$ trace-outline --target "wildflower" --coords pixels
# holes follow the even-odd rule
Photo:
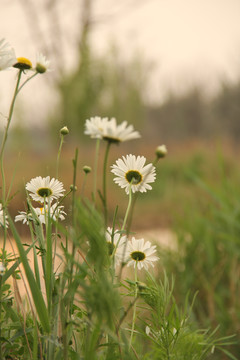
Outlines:
[[[41,74],[46,72],[51,70],[49,70],[50,61],[46,59],[46,58],[42,53],[38,53],[37,55],[36,66],[36,71]]]
[[[0,226],[4,227],[4,214],[1,202],[0,204]],[[5,216],[5,225],[7,229],[8,227],[8,222],[7,218],[8,218],[6,214]]]
[[[127,243],[127,248],[126,255],[129,261],[128,262],[127,266],[131,266],[131,265],[135,267],[137,266],[140,271],[143,268],[148,269],[149,265],[154,266],[153,262],[157,261],[158,257],[154,255],[156,251],[156,247],[154,244],[153,247],[149,241],[144,242],[144,239],[136,239],[133,236],[132,240]]]
[[[66,135],[70,134],[69,133],[69,131],[67,127],[68,126],[64,126],[64,127],[60,129],[60,134],[65,136]]]
[[[28,59],[24,57],[18,57],[17,60],[17,62],[12,66],[21,70],[28,70],[32,68],[32,62]]]
[[[165,157],[167,154],[167,149],[165,145],[160,145],[162,146],[158,146],[156,149],[155,153],[158,159]]]
[[[106,233],[106,239],[109,249],[109,255],[112,255],[114,251],[115,253],[114,252],[115,260],[115,264],[117,265],[122,262],[124,262],[125,258],[124,253],[126,248],[125,243],[126,245],[127,238],[124,234],[122,237],[119,231],[120,230],[115,230],[114,233],[112,228],[108,227]]]
[[[85,127],[85,135],[89,135],[93,138],[102,139],[109,142],[116,143],[122,142],[134,139],[141,137],[140,136],[139,132],[134,130],[133,126],[131,125],[128,126],[126,120],[119,125],[117,125],[115,117],[110,119],[107,118],[93,117],[89,119],[91,120],[86,120]]]
[[[1,39],[0,40],[0,71],[8,68],[14,65],[17,61],[14,49],[13,49],[7,41],[6,43],[4,38],[3,38]]]
[[[131,154],[124,157],[123,155],[123,159],[118,159],[114,165],[112,165],[112,172],[117,176],[113,179],[115,183],[117,183],[121,188],[125,188],[126,193],[129,194],[130,186],[133,193],[140,191],[141,192],[145,192],[152,189],[150,183],[154,182],[156,177],[155,168],[152,164],[145,165],[146,159],[144,156],[136,156]]]
[[[83,170],[85,173],[86,174],[90,173],[92,170],[90,166],[85,165],[84,167],[83,165]]]
[[[59,197],[63,196],[64,191],[62,182],[58,181],[57,179],[53,178],[52,177],[51,181],[49,176],[42,178],[41,176],[37,176],[39,177],[34,178],[29,182],[26,185],[26,190],[28,190],[33,200],[43,203],[44,201],[49,202],[50,202],[54,199],[58,199]]]
[[[50,207],[50,218],[55,221],[60,220],[64,220],[65,218],[66,213],[63,210],[64,206],[58,206],[57,202]],[[43,224],[45,224],[46,220],[48,217],[48,206],[45,206],[45,208],[43,207],[34,209],[38,217],[40,222]]]
[[[60,220],[64,220],[66,214],[63,210],[64,206],[58,206],[57,202],[50,207],[50,218],[55,221]],[[46,222],[46,218],[48,218],[48,206],[44,206],[46,207],[37,208],[33,208],[33,209],[41,224],[45,224]],[[34,220],[32,213],[28,212],[20,211],[18,215],[15,218],[15,222],[22,221],[24,225],[26,223],[28,226],[29,222]]]
[[[91,138],[102,139],[103,137],[103,132],[106,125],[108,121],[108,118],[102,118],[98,116],[94,117],[90,117],[92,118],[86,120],[84,134],[89,135],[90,135]]]
[[[1,261],[0,264],[0,276],[3,276],[5,272],[6,269],[3,263]]]
[[[29,225],[29,221],[33,221],[33,218],[31,213],[30,212],[28,213],[24,211],[19,211],[19,215],[16,215],[15,218],[15,222],[22,221],[24,225],[25,224]]]
[[[117,125],[116,120],[117,119],[113,118],[103,125],[105,125],[103,131],[103,139],[110,142],[115,143],[123,142],[126,141],[138,138],[140,137],[140,135],[138,131],[134,131],[134,129],[132,125],[127,126],[127,122],[125,121],[123,122],[119,125]]]

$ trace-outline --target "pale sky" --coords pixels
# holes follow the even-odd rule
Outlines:
[[[119,44],[123,57],[130,57],[137,52],[144,58],[146,62],[155,64],[151,79],[151,96],[156,101],[163,99],[167,89],[182,91],[194,83],[202,84],[209,90],[217,89],[221,80],[226,79],[232,81],[236,80],[240,73],[240,0],[121,0],[121,2],[114,0],[94,0],[94,20],[105,19],[93,28],[91,39],[93,45],[98,52],[103,53],[109,48],[109,43],[113,41]],[[0,0],[0,38],[5,37],[15,49],[18,56],[26,56],[34,61],[36,53],[42,50],[41,45],[33,41],[33,34],[36,29],[30,30],[31,19],[27,18],[23,7],[24,1],[18,0]],[[74,64],[76,45],[74,41],[80,22],[80,15],[76,10],[77,0],[64,0],[58,11],[62,26],[65,64],[70,69]],[[24,90],[25,94],[21,94],[24,110],[31,108],[32,120],[39,115],[39,111],[34,111],[41,106],[43,119],[48,108],[51,91],[43,78],[37,79]],[[14,79],[10,72],[1,72],[0,77],[0,106],[7,103]],[[49,22],[42,16],[40,26],[43,32],[49,27]],[[32,0],[40,9],[45,2],[44,0]],[[55,24],[51,23],[51,33],[55,32]]]

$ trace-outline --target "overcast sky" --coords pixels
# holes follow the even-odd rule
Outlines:
[[[111,41],[117,42],[124,57],[131,57],[137,50],[146,61],[155,65],[151,81],[153,98],[161,100],[168,88],[178,91],[185,90],[190,84],[197,83],[203,84],[210,90],[216,89],[222,79],[235,80],[240,73],[240,0],[235,0],[126,0],[94,0],[94,20],[105,19],[93,28],[92,35],[92,44],[100,53],[104,53],[108,48]],[[0,37],[5,37],[16,50],[18,56],[25,56],[34,60],[37,51],[42,50],[32,35],[36,29],[30,30],[31,21],[27,16],[27,12],[23,7],[24,1],[18,0],[0,0]],[[63,33],[66,34],[64,51],[67,56],[69,68],[74,62],[74,37],[79,25],[80,14],[75,9],[79,0],[64,0],[59,9],[59,16],[63,25]],[[6,83],[11,75],[5,72],[0,74],[0,102],[5,104],[8,93]],[[45,79],[35,80],[35,84],[29,84],[29,89],[23,90],[28,94],[32,94],[44,85]],[[35,97],[36,106],[49,99],[48,91],[43,91],[40,96]],[[40,7],[45,0],[31,0]],[[41,18],[41,28],[48,26],[44,18]],[[22,105],[28,109],[28,101]],[[51,24],[54,32],[55,25]]]

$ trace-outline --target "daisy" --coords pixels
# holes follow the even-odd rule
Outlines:
[[[0,71],[8,68],[14,65],[17,61],[14,49],[13,49],[7,41],[6,43],[4,38],[3,38],[1,39],[0,40]]]
[[[45,199],[46,202],[50,202],[54,199],[58,199],[59,197],[63,196],[64,191],[62,182],[58,181],[57,179],[53,178],[52,177],[51,181],[49,176],[42,178],[41,176],[37,176],[39,177],[34,178],[29,182],[26,185],[26,190],[28,190],[33,200],[43,203]]]
[[[49,68],[50,62],[50,61],[46,59],[46,58],[42,53],[38,53],[37,55],[36,64],[36,71],[41,74],[46,72],[51,70]]]
[[[155,255],[154,255],[156,251],[156,245],[152,246],[150,242],[148,241],[144,242],[144,239],[136,239],[133,236],[132,240],[127,243],[127,246],[126,255],[128,259],[128,263],[127,266],[131,266],[131,265],[135,267],[137,266],[140,271],[143,268],[148,269],[149,265],[154,266],[153,262],[157,261],[159,258]]]
[[[64,220],[65,218],[66,213],[63,210],[64,206],[58,206],[57,202],[50,207],[50,218],[55,221],[60,220]],[[48,207],[46,206],[44,210],[44,207],[34,209],[39,219],[42,224],[45,224],[46,218],[48,218]]]
[[[121,233],[120,235],[119,230],[115,230],[114,233],[112,228],[108,227],[106,233],[106,239],[109,249],[109,255],[112,255],[114,251],[115,252],[114,257],[115,255],[115,264],[117,265],[121,263],[122,262],[124,262],[125,258],[124,254],[126,247],[125,245],[127,241],[127,237],[125,235],[121,236]]]
[[[66,214],[63,210],[64,206],[59,206],[58,207],[56,203],[50,207],[50,217],[55,221],[60,220],[64,220]],[[46,212],[44,208],[45,207],[37,208],[33,208],[33,209],[41,224],[45,224],[46,220],[48,216],[48,208],[46,205]],[[19,215],[18,214],[15,218],[15,222],[22,221],[24,225],[26,223],[28,226],[29,221],[33,221],[33,216],[30,212],[28,213],[20,210]]]
[[[86,120],[84,134],[89,135],[90,135],[91,138],[102,139],[103,137],[103,132],[106,125],[108,121],[108,118],[102,118],[98,116],[94,117],[90,117],[92,118]]]
[[[119,125],[117,125],[116,120],[117,119],[113,118],[107,122],[104,127],[103,132],[103,139],[110,142],[115,143],[123,142],[126,141],[138,138],[140,137],[140,135],[138,131],[134,131],[134,129],[132,125],[128,125],[126,121],[123,122]]]
[[[133,193],[140,191],[141,192],[145,192],[152,189],[150,183],[154,182],[156,177],[155,168],[152,164],[145,165],[146,159],[144,156],[136,156],[131,154],[117,160],[115,164],[111,166],[112,168],[111,172],[113,172],[117,177],[113,178],[114,182],[118,184],[121,188],[125,188],[126,193],[129,194],[130,186]]]
[[[24,225],[25,224],[29,225],[29,221],[33,221],[33,218],[31,213],[30,212],[28,213],[24,211],[19,211],[19,215],[16,215],[15,218],[15,222],[22,221]]]
[[[4,227],[4,214],[1,202],[0,204],[0,226]],[[8,228],[8,224],[7,215],[5,215],[5,224],[6,228]]]

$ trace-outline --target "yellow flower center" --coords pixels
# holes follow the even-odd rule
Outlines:
[[[130,254],[132,255],[130,255],[133,260],[138,261],[143,261],[146,257],[146,256],[143,252],[139,251],[135,251]]]
[[[18,62],[13,66],[16,68],[23,70],[31,69],[32,68],[32,64],[30,60],[24,57],[18,57],[17,60]]]

